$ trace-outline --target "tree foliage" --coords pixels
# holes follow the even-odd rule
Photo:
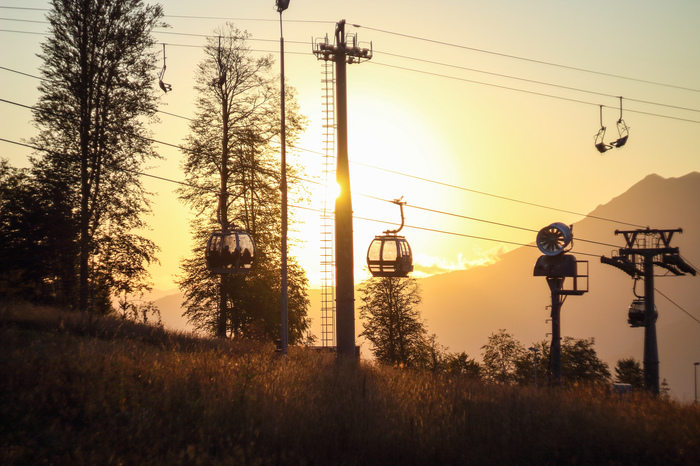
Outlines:
[[[445,371],[450,374],[455,375],[461,375],[471,379],[478,380],[481,378],[481,366],[474,358],[470,358],[467,353],[463,352],[459,352],[461,353],[447,354],[445,360]]]
[[[110,298],[114,294],[138,292],[146,287],[147,264],[155,260],[156,244],[134,232],[146,226],[141,216],[151,209],[138,174],[147,160],[155,158],[145,125],[154,118],[157,100],[153,86],[155,59],[152,29],[159,24],[163,14],[161,6],[145,6],[141,0],[52,0],[47,18],[50,24],[49,36],[42,45],[40,97],[34,111],[34,120],[39,132],[31,142],[42,149],[32,159],[32,172],[39,196],[45,200],[43,210],[51,213],[54,228],[50,233],[57,252],[77,252],[70,257],[63,257],[55,278],[62,293],[61,301],[75,305],[83,310],[91,309],[105,312],[111,309]]]
[[[51,298],[62,295],[58,286],[70,281],[76,249],[67,243],[56,244],[56,233],[66,228],[65,224],[56,222],[62,218],[51,206],[60,204],[60,197],[46,197],[42,195],[29,171],[25,169],[18,169],[10,166],[7,160],[0,160],[0,296],[18,298],[34,301],[51,302]],[[64,270],[63,264],[68,264],[68,269]]]
[[[564,337],[562,344],[562,379],[571,385],[578,384],[605,383],[609,381],[610,377],[610,372],[607,364],[600,360],[594,348],[595,340],[593,337],[586,339],[576,339],[572,337]]]
[[[615,367],[615,380],[619,383],[626,383],[632,385],[633,388],[638,389],[644,389],[644,375],[642,367],[639,361],[632,357],[628,358],[623,358],[618,360]]]
[[[561,361],[562,383],[566,385],[575,385],[599,383],[607,383],[611,377],[607,364],[600,360],[594,347],[595,338],[579,339],[564,336],[561,347]],[[551,371],[549,365],[551,350],[551,341],[544,340],[533,345],[538,351],[537,377],[539,382],[544,383],[551,382]],[[516,379],[518,383],[526,384],[533,383],[534,377],[534,356],[532,352],[525,351],[522,358],[516,361]]]
[[[247,46],[249,35],[230,24],[216,32],[217,37],[209,38],[196,73],[196,112],[186,139],[183,167],[188,185],[179,190],[180,199],[195,213],[191,226],[194,246],[189,257],[183,260],[179,283],[185,294],[186,317],[198,328],[223,336],[277,339],[280,334],[281,285],[281,208],[279,150],[280,114],[279,81],[272,71],[272,61],[269,56],[255,57]],[[224,230],[233,225],[246,228],[256,243],[255,267],[247,276],[211,275],[205,267],[203,247],[209,234],[215,230]],[[288,276],[289,342],[303,341],[310,325],[306,315],[309,303],[306,292],[307,282],[304,272],[293,257],[288,257]],[[286,88],[286,134],[288,143],[293,143],[306,123],[299,113],[293,89]],[[299,170],[288,162],[288,172],[291,176]],[[294,191],[294,181],[289,184]]]
[[[364,281],[359,288],[362,304],[359,308],[364,330],[360,336],[365,336],[371,345],[371,350],[378,361],[384,364],[411,367],[419,365],[423,362],[429,365],[436,362],[426,351],[427,332],[417,307],[421,302],[420,289],[415,279],[411,278],[383,277],[381,278],[371,278]]]
[[[482,368],[484,377],[488,380],[498,383],[513,383],[517,381],[517,374],[518,362],[526,357],[527,353],[523,346],[510,334],[505,331],[505,329],[500,329],[498,333],[495,333],[490,336],[486,345],[482,346],[482,353],[483,363]]]

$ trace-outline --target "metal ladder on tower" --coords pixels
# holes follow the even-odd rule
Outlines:
[[[324,187],[323,208],[321,215],[321,315],[322,339],[322,347],[335,347],[335,271],[334,248],[334,190],[328,188],[335,185],[335,108],[334,93],[335,83],[333,62],[327,60],[323,62],[322,77],[322,130],[323,144],[322,171],[325,183]]]

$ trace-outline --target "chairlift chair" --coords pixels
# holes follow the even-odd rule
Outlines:
[[[167,67],[166,66],[166,58],[165,51],[166,45],[164,42],[163,47],[163,67],[159,74],[159,87],[166,93],[172,90],[172,86],[169,84],[163,82],[163,78]]]
[[[405,237],[397,234],[404,226],[403,204],[406,204],[399,199],[392,202],[400,206],[401,212],[401,225],[398,229],[385,231],[383,235],[377,235],[370,244],[367,254],[367,262],[368,268],[373,277],[406,277],[413,271],[412,252],[409,244]]]
[[[601,127],[598,132],[595,136],[595,147],[601,154],[613,148],[613,146],[608,144],[604,144],[604,139],[606,131],[606,127],[603,125],[602,114],[602,110],[603,106],[601,104],[600,109],[600,117]]]
[[[250,272],[255,262],[256,251],[255,244],[250,234],[242,229],[235,229],[233,230],[218,230],[211,234],[207,242],[205,253],[206,264],[208,269],[215,274],[246,274]]]
[[[622,97],[620,97],[620,117],[617,122],[617,127],[619,138],[615,141],[610,144],[612,147],[619,148],[625,145],[628,139],[629,135],[629,128],[626,124],[622,118]]]

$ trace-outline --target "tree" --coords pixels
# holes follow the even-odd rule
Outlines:
[[[45,273],[45,251],[39,250],[36,238],[45,236],[41,226],[43,222],[37,217],[41,215],[40,199],[37,195],[27,170],[17,169],[10,166],[7,160],[0,158],[0,296],[19,298],[32,300],[40,296],[42,277]]]
[[[564,337],[561,348],[562,352],[562,380],[564,384],[570,385],[596,383],[604,383],[609,380],[610,374],[607,365],[599,359],[593,346],[595,342],[594,338],[584,339],[578,339],[571,337]],[[519,383],[524,384],[533,383],[534,375],[534,358],[532,352],[524,351],[521,356],[516,362],[516,378]],[[545,382],[551,374],[548,365],[551,352],[551,342],[544,340],[538,343],[534,343],[533,347],[539,349],[537,370],[538,380]]]
[[[40,97],[34,112],[34,121],[40,132],[31,142],[42,149],[32,160],[33,176],[45,195],[59,194],[58,200],[49,206],[67,227],[55,239],[63,245],[59,250],[77,245],[77,261],[62,266],[65,273],[78,271],[77,307],[85,312],[89,308],[106,312],[111,309],[110,295],[137,292],[147,287],[147,264],[155,259],[157,248],[151,241],[133,232],[146,226],[141,217],[151,209],[138,174],[146,161],[157,157],[152,148],[145,125],[154,119],[157,100],[153,85],[155,63],[154,40],[150,33],[159,23],[163,14],[161,6],[144,6],[142,0],[52,0],[47,18],[50,24],[50,35],[42,45]],[[66,299],[75,304],[73,284],[66,276]]]
[[[6,160],[0,160],[0,295],[49,304],[68,306],[75,276],[75,258],[77,254],[77,243],[71,240],[75,231],[72,225],[63,221],[71,212],[70,205],[66,203],[65,189],[47,190],[37,182],[29,169],[12,168]],[[61,186],[56,181],[54,186]]]
[[[639,361],[632,357],[628,358],[619,359],[616,364],[615,371],[615,382],[631,384],[634,389],[644,389],[644,376],[642,367]]]
[[[190,256],[182,262],[183,274],[178,283],[185,293],[185,314],[194,325],[221,337],[255,337],[275,340],[280,336],[281,283],[281,208],[279,154],[275,139],[279,140],[280,120],[279,82],[272,72],[272,62],[270,56],[254,57],[246,43],[249,35],[228,24],[216,33],[217,37],[209,38],[196,73],[197,92],[196,112],[186,139],[183,167],[188,185],[179,189],[179,198],[197,214],[191,222],[194,245]],[[245,228],[256,243],[255,267],[247,276],[211,275],[205,267],[202,248],[209,234],[215,230],[225,230],[234,225]],[[300,342],[310,327],[306,315],[309,303],[306,293],[307,282],[304,272],[293,257],[288,257],[288,276],[289,342]],[[286,90],[286,134],[288,143],[293,143],[305,125],[305,120],[299,113],[293,88]],[[288,164],[288,172],[292,175],[298,171],[294,165]],[[293,190],[296,183],[292,182],[289,188]]]
[[[449,354],[446,356],[445,367],[446,371],[450,374],[457,375],[462,375],[475,380],[479,380],[481,377],[481,367],[475,359],[471,358],[464,351],[459,353]]]
[[[423,322],[420,318],[420,312],[417,307],[421,303],[420,287],[414,278],[383,277],[366,279],[358,290],[361,295],[360,318],[364,319],[362,335],[371,343],[371,350],[378,361],[383,364],[410,367],[417,365],[424,355],[425,343],[427,333]]]
[[[432,372],[441,372],[445,370],[448,356],[447,352],[448,348],[438,343],[436,334],[426,334],[423,339],[420,349],[415,360],[415,364],[417,368],[431,371]]]
[[[502,329],[496,334],[492,334],[489,338],[487,344],[482,347],[482,355],[483,361],[482,370],[485,378],[494,382],[508,384],[518,381],[517,362],[527,357],[527,353],[523,346],[511,335]]]
[[[609,381],[610,375],[608,365],[599,359],[595,350],[593,347],[595,342],[595,338],[583,339],[576,339],[572,337],[565,337],[562,344],[562,379],[569,384],[605,383]]]
[[[537,377],[538,385],[548,383],[549,377],[549,360],[550,356],[551,342],[544,340],[538,343],[534,343],[528,350],[523,352],[521,358],[516,361],[516,379],[518,383],[525,385],[534,384],[535,376],[535,356],[537,359]],[[532,351],[532,348],[538,351]]]

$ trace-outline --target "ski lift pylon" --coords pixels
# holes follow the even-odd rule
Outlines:
[[[401,225],[398,229],[385,231],[383,235],[377,235],[370,244],[367,254],[367,262],[368,268],[373,277],[407,277],[409,273],[413,271],[412,252],[409,244],[404,236],[399,236],[398,233],[404,226],[404,220],[403,207],[406,203],[401,201],[402,198],[392,201],[401,208]]]

